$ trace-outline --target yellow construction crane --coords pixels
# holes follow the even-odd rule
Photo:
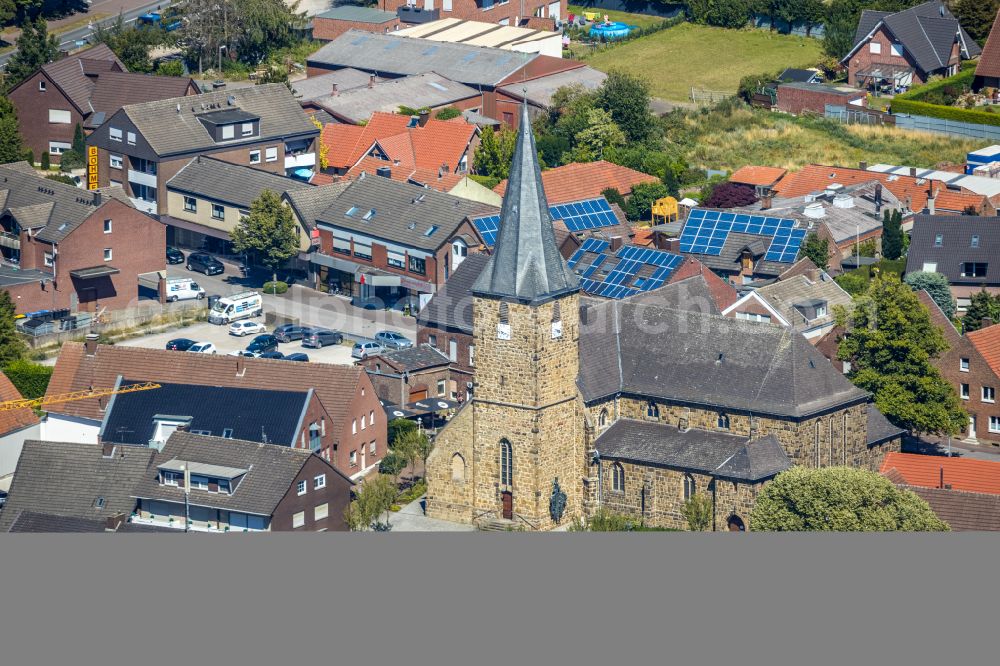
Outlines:
[[[162,385],[152,382],[146,382],[121,386],[117,388],[103,389],[91,389],[47,396],[33,399],[22,399],[0,402],[0,412],[26,408],[41,408],[48,405],[105,396],[123,394],[160,388]]]

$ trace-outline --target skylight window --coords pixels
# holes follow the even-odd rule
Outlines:
[[[353,217],[359,212],[359,208],[355,206],[353,206],[344,214],[349,217]]]
[[[977,235],[973,235],[971,238],[971,248],[979,248],[980,244],[980,237]]]
[[[364,215],[362,220],[369,221],[375,217],[376,213],[376,209],[372,208],[367,211]]]
[[[439,227],[436,225],[431,225],[424,234],[424,235],[428,237],[432,235],[437,231]]]

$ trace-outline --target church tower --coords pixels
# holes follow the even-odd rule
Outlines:
[[[473,323],[476,354],[476,386],[473,399],[473,439],[474,515],[514,522],[525,529],[547,529],[556,525],[550,507],[555,482],[566,496],[564,522],[582,510],[583,444],[576,383],[579,369],[579,281],[558,251],[542,183],[536,148],[526,105],[522,105],[518,138],[502,209],[499,235],[493,254],[473,287]]]

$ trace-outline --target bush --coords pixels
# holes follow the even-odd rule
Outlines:
[[[262,292],[268,294],[285,294],[288,290],[288,283],[281,281],[267,281],[262,286]]]
[[[49,170],[51,167],[50,155],[48,151],[44,151],[41,156],[41,161],[40,165],[42,170]]]
[[[394,451],[390,450],[383,458],[380,462],[379,467],[379,472],[390,476],[397,477],[407,464],[406,459]]]
[[[956,304],[952,296],[948,280],[942,273],[917,271],[906,275],[905,282],[915,291],[926,291],[949,320],[954,317]]]
[[[63,153],[61,157],[60,170],[64,172],[69,172],[74,169],[84,168],[85,164],[85,160],[83,155],[73,150],[70,150]]]
[[[611,187],[604,189],[601,193],[610,204],[616,204],[623,210],[626,208],[626,201],[624,197],[616,188]]]
[[[25,360],[18,360],[9,364],[4,368],[4,372],[24,398],[33,399],[43,397],[46,392],[54,367],[42,365]]]
[[[501,179],[493,176],[486,176],[475,174],[469,174],[469,178],[483,186],[492,189],[498,185],[501,181]]]
[[[436,113],[434,117],[439,120],[446,121],[456,118],[462,115],[462,111],[456,107],[452,106],[448,106],[441,109]]]
[[[63,183],[74,186],[76,186],[76,182],[74,181],[72,177],[62,174],[49,174],[44,178],[51,180]]]
[[[684,504],[682,508],[682,514],[687,522],[691,531],[703,531],[707,529],[711,522],[713,507],[713,502],[711,497],[706,494],[700,493],[694,493]]]
[[[417,427],[416,423],[407,419],[397,418],[389,421],[387,425],[387,431],[388,445],[391,447],[395,446],[396,442],[404,438],[408,435],[417,431]]]
[[[160,62],[157,68],[157,74],[163,76],[169,76],[182,77],[185,73],[183,61],[178,60]]]
[[[867,269],[862,268],[850,271],[834,278],[835,282],[845,291],[852,296],[856,296],[863,293],[867,288],[869,280]]]
[[[30,165],[34,166],[35,162],[34,154],[32,150],[28,149],[25,153],[25,159]]]

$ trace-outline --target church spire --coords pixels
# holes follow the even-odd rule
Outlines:
[[[531,128],[527,104],[522,104],[518,137],[501,212],[500,230],[493,253],[472,289],[475,295],[515,299],[530,304],[540,303],[579,289],[578,277],[570,270],[557,247],[548,206],[543,189],[535,142]]]

